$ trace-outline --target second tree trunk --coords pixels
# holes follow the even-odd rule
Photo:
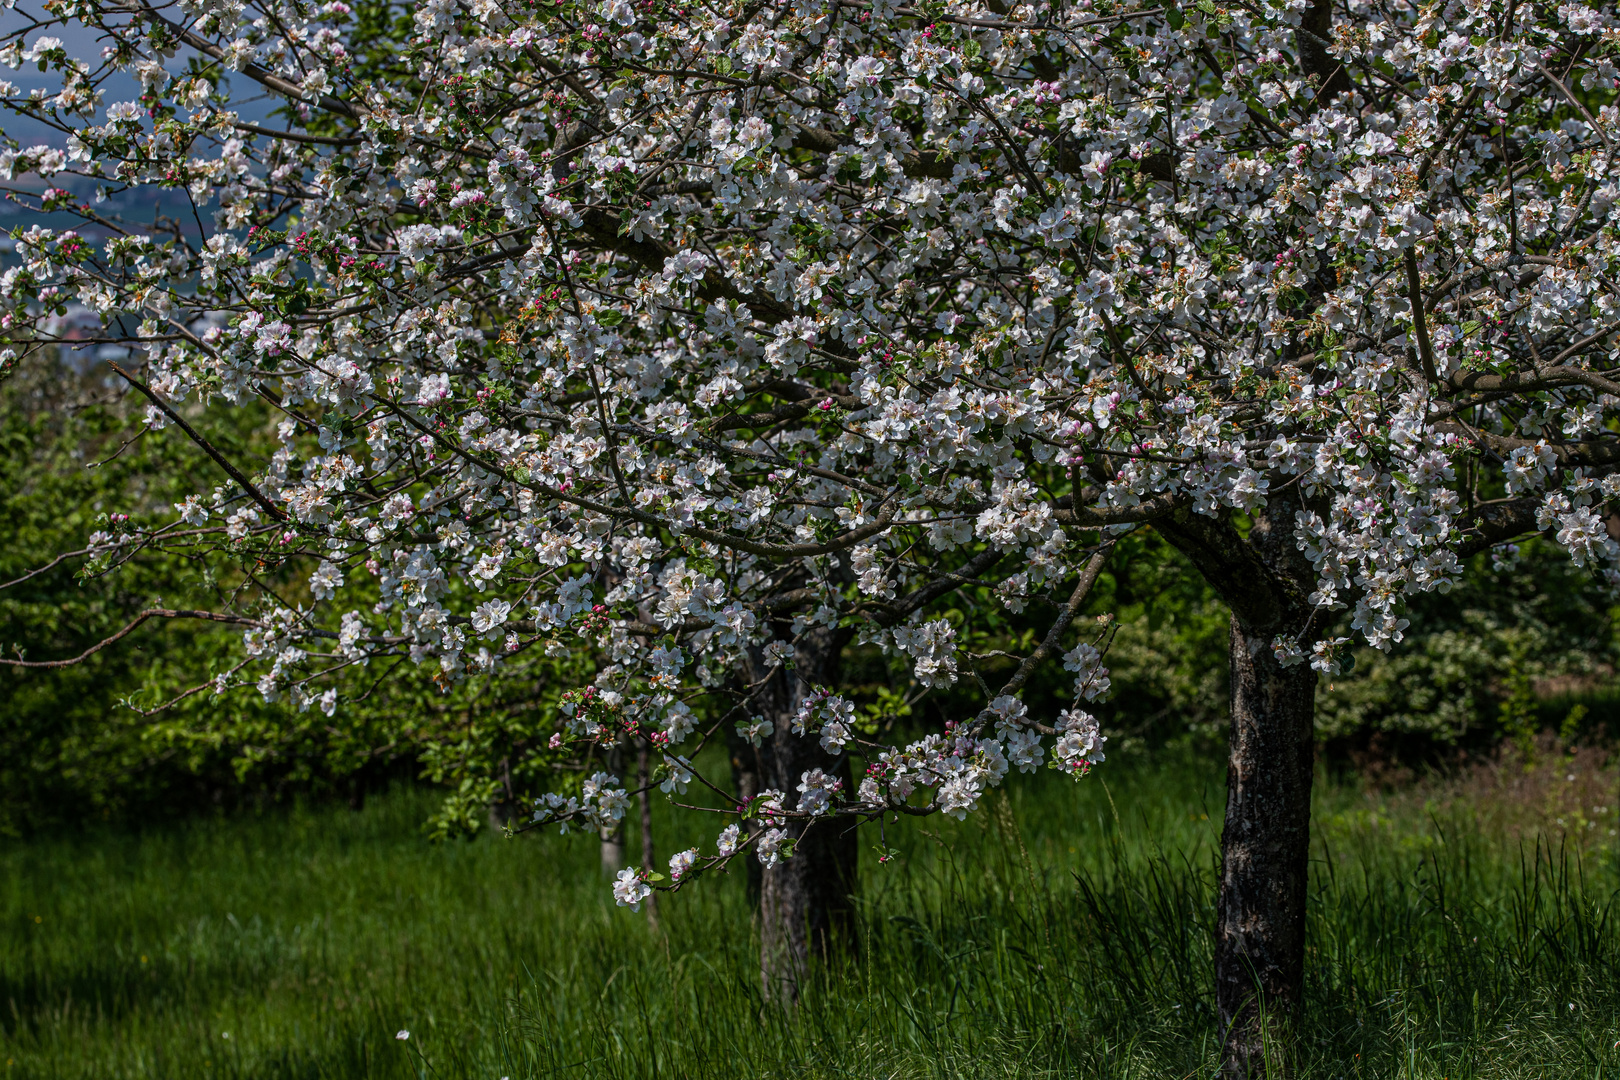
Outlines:
[[[857,840],[851,825],[833,818],[812,823],[789,821],[785,829],[797,842],[792,857],[763,872],[760,884],[761,974],[765,997],[790,1004],[797,1000],[801,982],[812,959],[825,956],[848,937],[853,910],[852,896],[856,885]],[[753,700],[758,715],[771,721],[774,729],[753,755],[760,788],[781,790],[785,807],[796,808],[801,774],[817,767],[844,780],[847,794],[850,781],[848,757],[827,755],[814,732],[801,736],[791,733],[792,720],[813,686],[836,686],[840,653],[848,633],[817,627],[801,632],[795,641],[794,667],[768,672],[756,662],[749,682],[767,681]]]

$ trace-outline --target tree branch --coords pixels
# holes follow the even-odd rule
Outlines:
[[[92,646],[76,657],[52,661],[30,661],[0,657],[0,664],[13,667],[32,669],[56,669],[75,665],[122,639],[145,622],[153,618],[183,618],[257,626],[258,621],[244,617],[198,610],[152,608],[141,612],[129,623],[114,634]]]
[[[109,366],[148,399],[202,449],[251,497],[275,519],[284,522],[289,520],[288,515],[276,506],[231,463],[152,390],[121,367],[115,362],[108,360]]]
[[[1108,541],[1093,555],[1081,572],[1078,582],[1068,601],[1060,608],[1045,638],[1037,649],[1022,661],[1018,668],[1000,691],[1000,695],[1015,694],[1022,688],[1041,663],[1056,652],[1059,641],[1084,602],[1113,549],[1114,541]]]

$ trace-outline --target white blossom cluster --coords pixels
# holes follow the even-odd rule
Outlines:
[[[916,660],[914,674],[920,684],[929,687],[956,683],[958,673],[954,648],[955,630],[947,619],[940,618],[913,628],[901,627],[893,630],[893,640],[895,647],[911,655]]]
[[[1068,583],[1117,534],[1171,515],[1235,517],[1287,504],[1292,542],[1315,576],[1309,624],[1276,636],[1277,659],[1333,671],[1343,639],[1321,629],[1342,609],[1359,639],[1386,649],[1402,638],[1404,599],[1454,582],[1464,554],[1546,531],[1583,567],[1620,582],[1609,508],[1620,493],[1620,272],[1616,11],[1596,0],[1532,8],[1505,0],[1347,1],[1329,38],[1301,26],[1302,0],[1180,6],[953,1],[940,10],[796,0],[761,5],[573,0],[537,5],[427,0],[400,41],[364,40],[347,4],[203,0],[173,10],[87,0],[40,16],[0,46],[0,63],[43,65],[61,84],[52,93],[0,87],[10,108],[48,121],[60,142],[0,152],[0,173],[110,190],[149,184],[185,189],[202,232],[102,226],[93,204],[52,186],[39,207],[80,214],[82,228],[22,228],[0,281],[0,365],[73,334],[69,305],[99,325],[158,429],[235,405],[274,410],[280,449],[205,480],[165,527],[97,533],[97,557],[115,561],[139,546],[297,569],[299,585],[246,614],[245,664],[220,682],[340,715],[333,674],[381,656],[428,666],[446,684],[490,672],[524,650],[593,652],[598,674],[565,698],[551,746],[599,747],[632,733],[664,749],[671,797],[688,784],[699,748],[729,725],[758,747],[776,731],[742,674],[761,658],[777,678],[810,680],[794,651],[824,629],[857,629],[905,656],[923,690],[985,691],[980,708],[903,747],[864,743],[847,693],[814,687],[791,732],[872,763],[855,793],[812,771],[770,807],[774,820],[926,809],[961,816],[1013,766],[1083,772],[1103,759],[1097,722],[1077,707],[1107,693],[1106,635],[1074,645]],[[1052,627],[1051,656],[1075,676],[1075,708],[1047,720],[1027,716],[1018,690],[983,686],[956,597],[981,587],[1004,608]],[[752,846],[767,865],[791,854],[792,834],[769,819],[753,833],[726,826],[714,855],[681,853],[675,882]],[[580,796],[548,796],[541,819],[605,824],[623,813],[625,790],[598,772]],[[280,121],[247,123],[224,94],[222,76],[282,101]],[[71,19],[103,35],[102,60],[68,57],[59,27]],[[614,885],[620,902],[639,905],[651,878],[638,871]],[[139,99],[107,101],[117,71],[139,83]]]
[[[855,719],[853,705],[842,697],[817,687],[802,703],[791,724],[793,734],[800,736],[818,734],[822,748],[830,753],[840,753],[855,737]]]
[[[537,800],[532,820],[537,823],[558,822],[560,831],[566,834],[571,826],[583,822],[600,832],[610,832],[622,819],[629,804],[629,796],[620,783],[619,778],[604,772],[596,772],[583,782],[581,795],[577,797],[564,796],[558,793],[548,793]]]

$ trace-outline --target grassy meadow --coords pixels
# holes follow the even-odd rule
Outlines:
[[[935,819],[901,825],[899,861],[862,864],[861,927],[848,955],[824,971],[793,1014],[762,1002],[743,875],[711,879],[662,902],[659,926],[611,903],[594,839],[547,834],[430,844],[421,833],[433,794],[404,788],[355,812],[338,808],[284,810],[156,828],[7,843],[0,856],[0,1077],[24,1078],[599,1078],[1208,1077],[1215,1072],[1209,934],[1223,777],[1207,761],[1114,761],[1077,784],[1055,775],[1016,779],[964,823]],[[1304,1074],[1322,1077],[1620,1077],[1620,864],[1616,860],[1616,775],[1600,753],[1546,750],[1529,769],[1515,761],[1390,794],[1320,783],[1317,807]],[[660,818],[660,850],[712,842]]]

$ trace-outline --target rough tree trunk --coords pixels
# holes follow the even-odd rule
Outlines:
[[[790,1004],[797,1000],[800,983],[812,958],[823,957],[848,938],[856,876],[857,840],[853,830],[845,823],[792,821],[786,828],[798,840],[793,856],[761,874],[760,891],[762,987],[767,998]],[[754,753],[759,787],[784,791],[786,806],[796,807],[801,774],[816,767],[843,778],[848,791],[850,776],[847,756],[834,758],[823,751],[817,738],[792,735],[791,722],[812,685],[836,685],[840,652],[849,634],[820,627],[803,631],[795,642],[794,670],[777,669],[753,701],[753,712],[773,722],[774,731]],[[757,657],[751,666],[750,684],[766,675]]]
[[[1286,1057],[1288,1034],[1302,1000],[1311,784],[1313,773],[1315,672],[1307,665],[1280,667],[1271,648],[1272,633],[1254,633],[1235,615],[1231,622],[1231,733],[1215,946],[1216,999],[1225,1037],[1225,1072],[1232,1077],[1266,1075],[1267,1033],[1273,1034],[1271,1059]]]
[[[1215,943],[1216,999],[1222,1026],[1224,1075],[1243,1079],[1286,1072],[1303,995],[1310,800],[1313,773],[1315,672],[1305,663],[1284,669],[1271,646],[1277,634],[1313,636],[1311,608],[1305,599],[1314,576],[1292,541],[1295,502],[1283,495],[1255,519],[1246,538],[1229,522],[1183,512],[1160,524],[1160,532],[1194,563],[1231,609],[1230,654],[1232,724]]]

